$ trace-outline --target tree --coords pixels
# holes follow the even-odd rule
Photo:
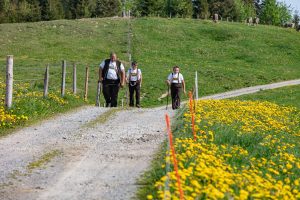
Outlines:
[[[246,19],[248,17],[249,17],[247,13],[246,12],[245,6],[242,0],[235,0],[234,3],[234,13],[233,11],[231,18],[232,16],[233,20],[238,21],[242,21]]]
[[[0,0],[0,14],[4,12],[5,6],[5,0]]]
[[[280,24],[275,24],[278,25],[284,25],[282,24],[289,22],[287,21],[291,21],[292,17],[291,15],[291,11],[287,5],[283,3],[278,3],[280,4],[277,4],[278,9],[279,17]]]
[[[184,0],[186,1],[180,1],[182,2],[180,6],[181,10],[182,13],[181,14],[185,17],[189,17],[190,19],[193,15],[193,5],[192,1],[188,0]]]
[[[169,4],[171,0],[137,0],[133,5],[134,9],[133,10],[134,15],[139,16],[156,16],[158,15],[164,17],[168,16],[169,10]]]
[[[16,7],[11,7],[13,8],[15,12],[11,13],[15,16],[11,16],[13,17],[15,22],[30,22],[39,21],[41,20],[40,16],[40,11],[39,2],[34,0],[27,0],[29,1],[23,0],[21,0],[16,2]]]
[[[92,16],[91,15],[88,8],[88,0],[77,0],[76,9],[76,18],[88,17]]]
[[[49,4],[51,16],[51,20],[60,19],[66,18],[65,17],[64,10],[64,6],[63,1],[59,0],[49,0]]]
[[[175,1],[173,0],[174,4],[173,5],[174,16],[185,17],[192,17],[193,11],[193,5],[191,1],[189,0],[181,0]]]
[[[0,23],[6,22],[6,18],[7,4],[6,0],[0,0]]]
[[[194,0],[193,3],[193,17],[196,18],[206,19],[210,16],[209,11],[209,5],[207,1],[208,0]]]
[[[253,17],[253,18],[257,16],[256,13],[255,6],[255,2],[252,0],[244,0],[244,4],[245,12],[247,17]]]
[[[256,16],[260,16],[261,12],[261,8],[262,10],[261,5],[261,0],[254,0],[254,5],[256,13]]]
[[[273,25],[282,25],[282,24],[287,22],[287,21],[291,20],[291,15],[289,7],[286,4],[282,3],[277,3],[276,0],[263,0],[261,6],[261,12],[260,17],[262,22],[266,24]]]
[[[45,20],[46,21],[51,19],[50,4],[48,0],[40,0],[40,4],[39,4],[41,12],[41,20]]]
[[[276,0],[263,0],[261,6],[261,11],[260,18],[262,22],[262,23],[270,25],[278,25],[280,24],[279,13],[279,9],[278,11]]]
[[[119,15],[121,10],[121,5],[119,1],[117,0],[97,0],[96,3],[96,7],[94,13],[93,11],[93,16],[102,17],[109,17]]]
[[[295,23],[295,28],[297,29],[299,27],[300,17],[298,11],[296,10],[293,16],[293,23]]]
[[[95,9],[93,13],[93,17],[96,17],[100,15],[101,11],[102,3],[101,5],[101,0],[96,0],[96,4]]]

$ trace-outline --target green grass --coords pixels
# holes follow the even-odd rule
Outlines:
[[[131,21],[132,33],[132,46],[133,58],[137,60],[144,74],[144,82],[142,90],[142,105],[146,107],[164,104],[157,99],[166,91],[165,80],[173,65],[179,65],[186,80],[189,91],[192,87],[195,69],[199,72],[199,85],[200,96],[249,86],[299,78],[300,68],[300,48],[299,33],[292,30],[269,26],[250,27],[243,24],[223,22],[218,24],[205,21],[186,19],[139,18]],[[72,62],[78,62],[78,86],[82,93],[84,86],[85,65],[90,65],[89,100],[94,103],[98,66],[101,61],[108,57],[109,51],[116,51],[120,59],[125,62],[128,69],[127,43],[128,21],[123,19],[103,18],[105,19],[62,20],[47,22],[12,24],[0,24],[0,61],[5,65],[6,55],[13,54],[15,59],[15,77],[21,80],[34,72],[29,68],[41,68],[35,75],[42,79],[44,67],[48,63],[59,68],[50,69],[53,73],[51,86],[59,88],[61,59],[68,60],[67,88],[71,88]],[[37,84],[42,88],[42,81]],[[120,94],[121,98],[124,94],[124,90]],[[1,76],[5,77],[2,69]]]
[[[96,125],[101,123],[102,124],[106,123],[109,119],[113,117],[119,110],[120,112],[120,109],[118,108],[110,108],[112,109],[108,109],[107,111],[100,115],[95,119],[83,125],[83,127],[94,127]]]
[[[34,170],[38,169],[42,169],[46,168],[47,164],[49,163],[55,158],[62,155],[63,153],[62,151],[58,150],[52,150],[50,151],[45,153],[35,160],[27,164],[26,169],[26,171],[21,172],[17,170],[13,170],[12,174],[11,172],[9,176],[9,177],[13,179],[19,180],[19,177],[26,176],[30,176]],[[5,183],[0,185],[0,189],[2,187],[8,186],[12,183]]]
[[[0,81],[3,83],[5,79],[5,69],[6,55],[14,55],[14,83],[21,85],[27,82],[31,85],[25,89],[21,86],[21,90],[22,95],[33,91],[42,92],[44,73],[46,65],[50,64],[50,71],[49,92],[54,93],[59,96],[61,77],[61,60],[67,60],[66,90],[71,92],[72,86],[72,79],[73,63],[77,62],[77,91],[81,99],[77,99],[70,95],[66,94],[64,98],[68,103],[63,105],[53,99],[49,99],[25,97],[15,97],[20,87],[15,84],[14,89],[17,89],[13,97],[13,106],[11,111],[15,114],[28,116],[29,120],[25,123],[14,124],[13,128],[18,128],[35,122],[40,120],[85,104],[83,99],[85,76],[85,68],[89,65],[89,84],[88,103],[95,104],[96,89],[98,77],[98,67],[101,61],[109,56],[109,51],[116,51],[121,60],[126,61],[126,56],[127,22],[121,19],[89,19],[87,20],[63,20],[47,22],[8,24],[0,24]],[[0,135],[5,135],[12,132],[11,127],[6,128],[3,125],[0,130]],[[4,102],[5,87],[1,86],[0,90],[2,102]],[[125,93],[123,89],[121,98]],[[101,98],[103,102],[103,95]]]
[[[30,163],[29,163],[27,167],[28,171],[31,171],[35,169],[44,167],[47,164],[53,159],[57,156],[61,155],[62,153],[61,151],[57,150],[53,150],[49,152],[48,152],[40,157],[39,159],[34,161]]]
[[[298,86],[291,86],[275,89],[263,91],[261,91],[255,94],[245,95],[238,97],[237,97],[233,99],[244,100],[256,100],[267,101],[286,106],[292,106],[297,108],[300,109],[300,100],[299,102],[300,96],[300,85],[296,85]]]
[[[297,32],[276,27],[266,26],[251,27],[238,23],[225,23],[215,24],[208,21],[202,21],[186,19],[167,19],[146,18],[134,20],[133,25],[134,38],[133,40],[134,48],[133,55],[139,61],[144,73],[145,84],[144,88],[147,88],[147,98],[143,100],[150,103],[148,104],[159,103],[156,99],[166,90],[163,81],[170,71],[172,66],[179,65],[188,85],[190,91],[194,82],[194,74],[196,70],[199,72],[199,91],[201,96],[259,84],[263,84],[285,80],[299,78],[300,70],[300,49],[296,47],[300,45],[299,36]]]
[[[120,59],[124,61],[128,60],[126,56],[127,22],[121,19],[107,19],[102,19],[62,20],[46,22],[11,24],[0,24],[0,60],[3,66],[0,75],[5,79],[4,68],[6,55],[14,55],[14,77],[16,80],[33,79],[43,79],[45,66],[50,63],[50,89],[59,89],[61,76],[61,60],[67,60],[67,72],[66,89],[72,89],[72,67],[74,62],[77,62],[78,86],[79,95],[83,96],[85,73],[85,67],[90,66],[89,89],[89,100],[94,104],[95,98],[97,81],[98,77],[98,67],[101,61],[109,56],[109,51],[116,51]],[[34,82],[36,88],[42,90],[43,84],[43,80]]]
[[[194,82],[194,71],[199,71],[199,88],[200,96],[249,86],[299,78],[300,70],[300,48],[299,33],[292,30],[269,26],[248,27],[244,24],[223,22],[218,24],[207,21],[188,19],[139,18],[131,20],[132,40],[131,44],[133,59],[137,60],[143,72],[144,78],[141,94],[143,107],[151,107],[165,104],[166,99],[159,100],[160,96],[165,93],[167,89],[164,82],[173,65],[179,65],[187,83],[187,90],[191,90]],[[72,87],[72,63],[77,62],[77,78],[78,96],[83,97],[84,89],[85,67],[90,66],[88,103],[94,104],[97,84],[99,63],[108,56],[111,51],[115,51],[128,70],[128,43],[129,21],[121,18],[103,18],[101,19],[61,20],[47,22],[4,24],[0,24],[0,80],[5,81],[5,64],[7,55],[14,55],[14,75],[15,83],[21,84],[27,80],[31,85],[30,90],[43,92],[43,81],[45,66],[50,64],[50,77],[49,90],[56,93],[60,91],[61,69],[61,60],[67,60],[67,68],[66,89],[70,91]],[[37,105],[33,102],[24,99],[24,105],[15,105],[24,113],[30,116],[42,116],[35,119],[39,119],[76,107],[86,103],[82,100],[73,100],[70,96],[68,106],[62,106],[54,104],[48,109],[43,109],[41,105]],[[121,89],[119,96],[119,105],[124,97],[126,89]],[[4,89],[0,88],[0,93],[4,95]]]

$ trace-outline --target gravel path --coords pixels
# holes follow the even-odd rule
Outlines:
[[[60,200],[67,199],[78,200],[87,199],[91,200],[96,199],[110,200],[131,199],[137,189],[136,180],[148,167],[153,155],[166,136],[164,117],[166,111],[164,107],[151,109],[133,109],[123,110],[100,108],[87,106],[51,119],[21,130],[0,140],[0,200],[21,199]],[[262,86],[258,86],[212,96],[205,98],[225,98],[283,86],[300,84],[300,80]],[[172,117],[175,113],[169,110],[168,112]],[[49,160],[42,159],[48,156]]]
[[[163,108],[147,109],[137,109],[121,110],[102,108],[92,106],[83,108],[75,112],[63,115],[35,126],[24,129],[10,136],[0,140],[0,161],[1,165],[0,186],[0,199],[61,199],[70,199],[74,200],[91,199],[130,199],[137,187],[135,182],[138,177],[149,165],[152,156],[166,136],[163,117],[166,112]],[[39,161],[43,155],[56,151],[61,152],[42,168],[27,170],[31,163]],[[96,117],[113,113],[106,122],[102,122]],[[167,111],[172,117],[173,111]]]
[[[245,88],[240,89],[227,92],[213,95],[208,96],[200,98],[201,99],[221,99],[230,98],[247,94],[255,93],[260,91],[265,90],[274,89],[286,86],[300,85],[300,79],[295,79],[297,80],[293,80],[276,83],[265,85],[261,85]]]

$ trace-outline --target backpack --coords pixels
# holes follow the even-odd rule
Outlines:
[[[132,68],[129,68],[129,75],[128,80],[129,82],[131,78],[131,74]],[[137,81],[139,84],[140,80],[138,79],[139,75],[139,70],[137,67]]]
[[[107,78],[107,76],[109,68],[110,59],[106,59],[105,62],[104,68],[102,70],[102,76],[103,80],[106,80]],[[116,72],[119,80],[122,80],[120,79],[121,75],[121,70],[120,65],[121,67],[121,62],[117,60],[116,62],[117,68]]]
[[[177,79],[178,83],[179,85],[180,73],[178,73],[178,74],[178,81]],[[171,84],[173,81],[174,73],[172,71],[172,77]]]

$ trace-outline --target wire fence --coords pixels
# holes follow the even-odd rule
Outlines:
[[[15,98],[23,98],[29,95],[27,93],[37,92],[44,93],[43,97],[47,97],[48,92],[53,92],[57,93],[61,92],[61,95],[63,98],[65,90],[76,95],[80,96],[84,94],[88,94],[88,90],[93,88],[95,84],[91,84],[91,88],[89,88],[89,82],[90,83],[96,82],[98,73],[94,73],[98,70],[93,71],[93,73],[87,74],[86,73],[87,66],[91,72],[89,65],[90,66],[96,66],[98,65],[82,63],[83,62],[71,62],[63,66],[63,62],[60,64],[57,63],[53,64],[13,64],[13,58],[10,64],[4,65],[0,68],[0,93],[4,101],[5,96],[5,106],[7,103],[7,96],[12,100],[13,95],[15,100]],[[8,90],[7,86],[9,81],[10,86]],[[88,87],[84,87],[86,84]],[[91,76],[87,78],[86,76]],[[94,96],[94,94],[90,96]]]
[[[88,63],[73,61],[65,63],[66,70],[64,73],[62,70],[63,62],[57,61],[50,61],[50,63],[41,63],[41,61],[37,59],[29,59],[25,61],[23,60],[21,64],[17,59],[13,66],[13,70],[12,87],[14,91],[10,92],[13,94],[22,84],[27,86],[28,91],[34,91],[45,92],[46,76],[46,70],[48,66],[48,86],[47,91],[55,91],[57,92],[62,91],[66,88],[74,91],[74,86],[73,69],[75,64],[77,68],[77,74],[80,74],[76,78],[77,84],[76,92],[81,95],[85,94],[87,90],[91,90],[90,92],[94,93],[96,90],[95,88],[98,77],[98,69],[99,63]],[[131,17],[127,17],[127,24],[122,31],[117,33],[125,41],[127,45],[126,52],[128,56],[128,61],[131,66],[132,58],[132,32]],[[4,87],[7,74],[7,65],[3,65],[0,69],[0,84],[2,81],[3,85],[0,88],[0,94],[6,94],[8,90]],[[129,94],[127,84],[125,84],[125,88],[120,91],[118,102],[120,104],[126,103],[127,106],[129,102]],[[87,78],[85,76],[86,72],[85,70],[88,66],[90,74],[87,83],[86,82]],[[63,86],[62,81],[65,75],[65,82]],[[20,94],[17,98],[23,98]],[[86,83],[88,85],[87,89],[85,88]],[[28,64],[24,64],[24,62],[29,62]],[[92,97],[96,96],[94,94],[90,96]]]

